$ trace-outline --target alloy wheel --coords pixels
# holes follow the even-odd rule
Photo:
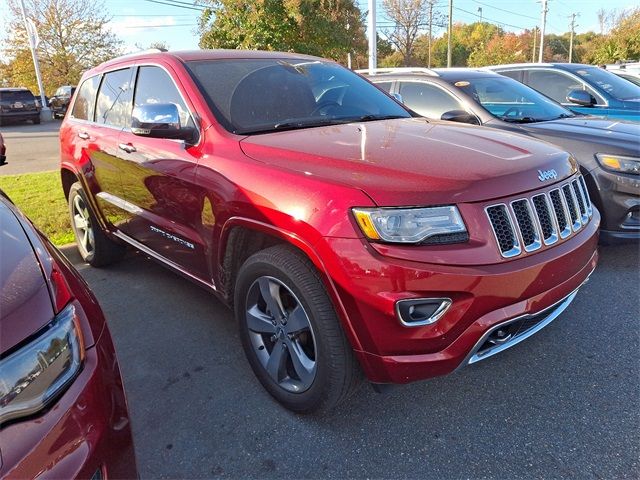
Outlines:
[[[251,344],[259,361],[271,379],[282,388],[293,393],[302,393],[311,387],[316,376],[317,367],[316,360],[316,343],[309,317],[303,306],[294,293],[283,283],[274,277],[262,276],[255,280],[248,290],[245,307],[245,316]]]
[[[77,241],[79,246],[83,252],[84,256],[90,255],[95,250],[95,239],[90,214],[87,206],[82,196],[78,194],[74,197],[72,213],[73,226]]]

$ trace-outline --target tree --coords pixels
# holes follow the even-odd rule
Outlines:
[[[387,15],[395,25],[393,29],[385,33],[386,37],[396,48],[403,58],[403,66],[410,66],[413,60],[415,43],[421,28],[425,27],[427,21],[429,0],[383,0],[383,6]]]
[[[207,6],[199,20],[200,44],[201,48],[223,48],[291,51],[327,57],[344,61],[348,52],[362,53],[366,46],[361,12],[353,0],[206,0],[202,2]]]
[[[516,63],[525,62],[527,59],[528,48],[521,41],[520,37],[511,32],[503,35],[497,33],[488,41],[486,45],[473,51],[469,57],[468,61],[468,65],[474,67],[510,63]]]
[[[107,25],[110,19],[104,12],[103,4],[98,0],[25,0],[26,13],[37,29],[40,41],[37,51],[39,57],[45,92],[50,95],[60,85],[76,85],[83,71],[116,56],[121,53],[121,43],[109,29]],[[3,41],[3,54],[10,59],[8,63],[0,65],[0,75],[6,83],[14,85],[24,85],[37,92],[36,78],[28,47],[27,36],[18,1],[8,0],[10,19],[8,33]]]

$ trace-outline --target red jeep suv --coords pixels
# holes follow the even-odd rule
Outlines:
[[[128,244],[215,293],[235,311],[244,350],[258,379],[277,400],[297,413],[328,409],[348,397],[365,375],[373,384],[402,383],[447,374],[462,366],[482,360],[525,339],[552,321],[567,307],[595,267],[599,218],[572,157],[551,145],[509,133],[419,118],[365,79],[331,61],[296,54],[238,51],[143,53],[116,59],[85,73],[60,130],[62,179],[80,252],[89,264],[101,267],[120,258]]]

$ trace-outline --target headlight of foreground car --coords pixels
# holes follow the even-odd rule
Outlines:
[[[606,169],[612,171],[640,175],[640,157],[633,157],[617,155],[602,154],[598,153],[596,157],[601,165]]]
[[[459,242],[468,240],[467,230],[456,206],[442,206],[440,207],[418,208],[354,208],[353,212],[362,231],[371,240],[375,240],[396,243],[422,243],[434,239],[439,240],[434,243],[448,243]]]
[[[70,304],[57,315],[46,331],[30,342],[0,361],[0,424],[10,420],[34,414],[45,407],[70,385],[80,371],[84,357],[84,348],[81,331],[77,321],[74,304]]]

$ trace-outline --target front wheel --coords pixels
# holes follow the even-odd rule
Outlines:
[[[68,203],[72,228],[76,239],[78,250],[84,261],[95,267],[105,266],[115,262],[122,258],[126,250],[124,246],[116,243],[109,239],[101,229],[95,216],[89,204],[88,203],[80,182],[75,182],[70,189]]]
[[[314,267],[302,254],[287,246],[275,246],[252,255],[241,268],[238,274],[235,293],[235,312],[245,353],[256,376],[269,393],[287,408],[298,413],[306,413],[329,410],[348,398],[361,383],[362,375],[350,345],[344,334],[332,304]]]

